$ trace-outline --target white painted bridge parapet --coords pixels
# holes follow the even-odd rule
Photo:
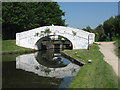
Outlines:
[[[88,44],[92,44],[94,42],[95,38],[95,34],[93,33],[91,33],[84,31],[83,30],[69,27],[61,26],[43,26],[45,27],[41,27],[26,31],[18,33],[16,33],[16,45],[23,47],[34,49],[39,49],[36,45],[37,41],[46,36],[44,35],[43,37],[40,32],[43,31],[47,30],[45,29],[50,29],[51,33],[48,35],[60,35],[67,38],[69,40],[70,40],[73,46],[73,49],[86,49],[88,48]],[[36,33],[40,33],[41,36],[35,36]],[[73,33],[74,31],[76,34],[75,36]],[[89,41],[88,39],[89,37]]]

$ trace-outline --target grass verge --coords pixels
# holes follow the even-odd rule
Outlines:
[[[16,40],[2,40],[2,52],[7,52],[18,51],[27,50],[31,50],[29,48],[25,48],[17,46],[16,44]]]
[[[90,46],[90,50],[65,50],[64,53],[69,55],[75,58],[80,60],[81,61],[86,63],[80,70],[76,76],[73,80],[69,87],[70,88],[118,88],[118,79],[111,66],[104,61],[103,59],[103,55],[99,50],[99,48],[97,44],[94,44]],[[92,63],[87,63],[89,59],[92,60]],[[77,54],[74,53],[77,52]]]

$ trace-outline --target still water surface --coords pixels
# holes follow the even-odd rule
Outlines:
[[[49,50],[45,50],[47,51],[42,51],[29,54],[19,55],[4,55],[2,56],[3,62],[2,67],[2,80],[3,88],[67,88],[71,81],[74,76],[76,75],[80,68],[80,66],[72,62],[66,58],[63,57],[59,52],[60,51]]]

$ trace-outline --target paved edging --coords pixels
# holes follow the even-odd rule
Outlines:
[[[73,62],[81,66],[82,66],[86,63],[83,62],[80,62],[80,61],[67,54],[63,52],[61,52],[61,55],[67,58]]]

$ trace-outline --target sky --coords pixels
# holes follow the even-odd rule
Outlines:
[[[104,21],[108,19],[112,16],[114,16],[118,14],[118,2],[58,2],[59,6],[60,4],[60,9],[62,9],[65,13],[65,17],[64,15],[63,19],[66,19],[65,23],[68,24],[69,27],[79,28],[82,29],[88,26],[91,26],[89,27],[94,28],[101,24],[103,24]]]

